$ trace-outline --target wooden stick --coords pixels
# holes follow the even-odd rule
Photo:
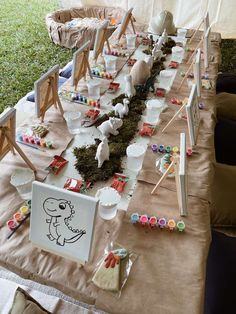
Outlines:
[[[198,27],[194,32],[190,39],[189,44],[191,43],[196,34],[200,28],[204,21],[204,19],[202,19]]]
[[[183,84],[187,78],[187,77],[191,70],[193,66],[194,62],[194,60],[193,60],[187,71],[184,76],[177,90],[178,92],[180,90]]]
[[[132,13],[131,16],[130,20],[131,24],[134,34],[136,34],[135,28],[134,25],[132,18]]]
[[[197,49],[200,48],[201,45],[203,41],[203,37],[197,46],[192,54],[189,58],[186,63],[189,64],[191,59],[192,59]]]
[[[169,173],[172,167],[174,166],[175,160],[173,160],[170,164],[165,172],[155,186],[151,193],[152,196],[156,190],[159,186]]]
[[[162,133],[164,132],[175,119],[185,108],[187,104],[187,101],[185,100],[183,105],[181,107],[174,115],[164,128],[163,127]]]

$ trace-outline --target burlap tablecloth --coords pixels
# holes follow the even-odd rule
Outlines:
[[[213,138],[215,120],[214,99],[215,91],[203,91],[204,110],[201,111],[201,124],[196,151],[188,160],[189,200],[189,214],[184,220],[186,224],[186,231],[182,234],[176,232],[170,233],[166,231],[150,230],[134,226],[129,221],[129,217],[132,212],[144,213],[161,217],[180,219],[177,203],[176,189],[173,180],[169,178],[163,182],[156,195],[149,194],[160,176],[155,172],[154,167],[156,156],[149,147],[146,153],[142,170],[139,175],[137,185],[126,215],[121,210],[114,220],[105,222],[98,217],[95,226],[95,235],[92,247],[91,261],[83,267],[58,256],[38,250],[28,241],[28,224],[24,225],[16,236],[6,241],[7,227],[0,228],[0,264],[5,267],[25,277],[57,288],[65,293],[97,307],[110,313],[128,313],[189,314],[202,313],[203,308],[205,271],[206,261],[211,238],[209,206],[210,200],[210,189],[213,176],[214,147]],[[138,255],[126,284],[119,299],[111,294],[98,289],[89,281],[94,267],[106,244],[113,239]],[[177,119],[164,134],[160,131],[179,107],[171,104],[169,109],[161,115],[162,122],[150,143],[158,143],[174,145],[179,145],[179,132],[187,132],[187,120]],[[180,79],[177,73],[173,87],[167,98],[168,104],[173,96],[183,99],[189,95],[189,90],[185,84],[180,92],[176,92]],[[14,212],[16,208],[8,206],[8,211],[0,209],[0,215],[1,227]],[[210,79],[215,80],[217,69],[217,64],[211,64],[209,69]],[[219,60],[219,47],[215,46],[212,51],[217,60]],[[11,191],[5,190],[11,198],[13,204],[16,195]],[[186,70],[186,65],[181,65],[179,71]],[[1,201],[4,195],[0,190]]]

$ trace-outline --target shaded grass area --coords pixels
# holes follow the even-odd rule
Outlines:
[[[224,72],[228,72],[235,73],[236,75],[236,40],[232,39],[222,39],[221,46],[222,59],[222,63],[219,68],[219,71]]]
[[[68,49],[57,46],[51,42],[47,32],[45,21],[45,17],[47,13],[54,11],[58,8],[58,1],[54,0],[19,0],[15,1],[11,0],[0,0],[0,27],[1,31],[0,40],[0,101],[0,112],[2,112],[6,106],[14,106],[20,98],[33,89],[34,82],[53,65],[58,64],[62,67],[72,58],[72,51]]]

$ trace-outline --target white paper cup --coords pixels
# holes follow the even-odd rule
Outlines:
[[[145,152],[145,147],[141,145],[137,144],[132,144],[128,146],[126,150],[127,158],[127,167],[128,169],[136,172],[136,171],[140,171],[142,167],[143,156]]]
[[[177,37],[181,38],[185,38],[186,34],[187,34],[187,30],[182,28],[178,29],[177,30]]]
[[[106,187],[97,191],[96,196],[99,200],[99,206],[98,210],[100,217],[106,220],[110,220],[114,218],[116,216],[117,210],[117,205],[120,201],[121,197],[119,193],[114,189],[110,187]]]
[[[19,169],[15,170],[11,176],[10,184],[11,183],[16,188],[22,199],[26,200],[31,199],[32,195],[32,183],[35,179],[35,176],[34,171],[28,168],[21,168],[23,169]]]
[[[146,122],[152,124],[156,124],[159,120],[160,113],[162,112],[163,106],[163,101],[161,101],[157,99],[151,99],[146,102],[147,113]]]
[[[183,48],[178,46],[174,46],[173,48],[172,46],[172,53],[171,60],[174,61],[181,63],[179,62],[181,62],[184,55],[184,50]]]
[[[65,112],[64,115],[65,121],[66,119],[68,129],[71,134],[76,134],[80,133],[81,123],[81,113],[79,112],[75,112],[71,111],[73,112]]]
[[[90,79],[92,80],[88,81],[87,85],[88,89],[88,92],[89,98],[94,99],[92,100],[100,99],[100,81],[95,79]]]
[[[116,71],[116,67],[117,57],[110,55],[106,55],[104,56],[106,71],[109,72],[114,72]]]
[[[126,34],[127,48],[128,49],[135,49],[136,47],[136,39],[137,35],[135,34]]]

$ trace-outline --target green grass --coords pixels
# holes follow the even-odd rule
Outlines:
[[[236,47],[236,40],[232,39],[222,39],[221,45],[222,61],[222,62],[219,69],[222,72],[226,72],[235,73],[236,75],[236,53],[235,55]]]
[[[47,13],[54,11],[58,8],[58,0],[0,0],[0,27],[1,31],[0,40],[0,114],[6,106],[14,106],[20,98],[33,89],[34,82],[53,65],[58,64],[62,67],[72,58],[72,51],[68,49],[57,46],[51,42],[47,32],[45,21],[45,17]]]

